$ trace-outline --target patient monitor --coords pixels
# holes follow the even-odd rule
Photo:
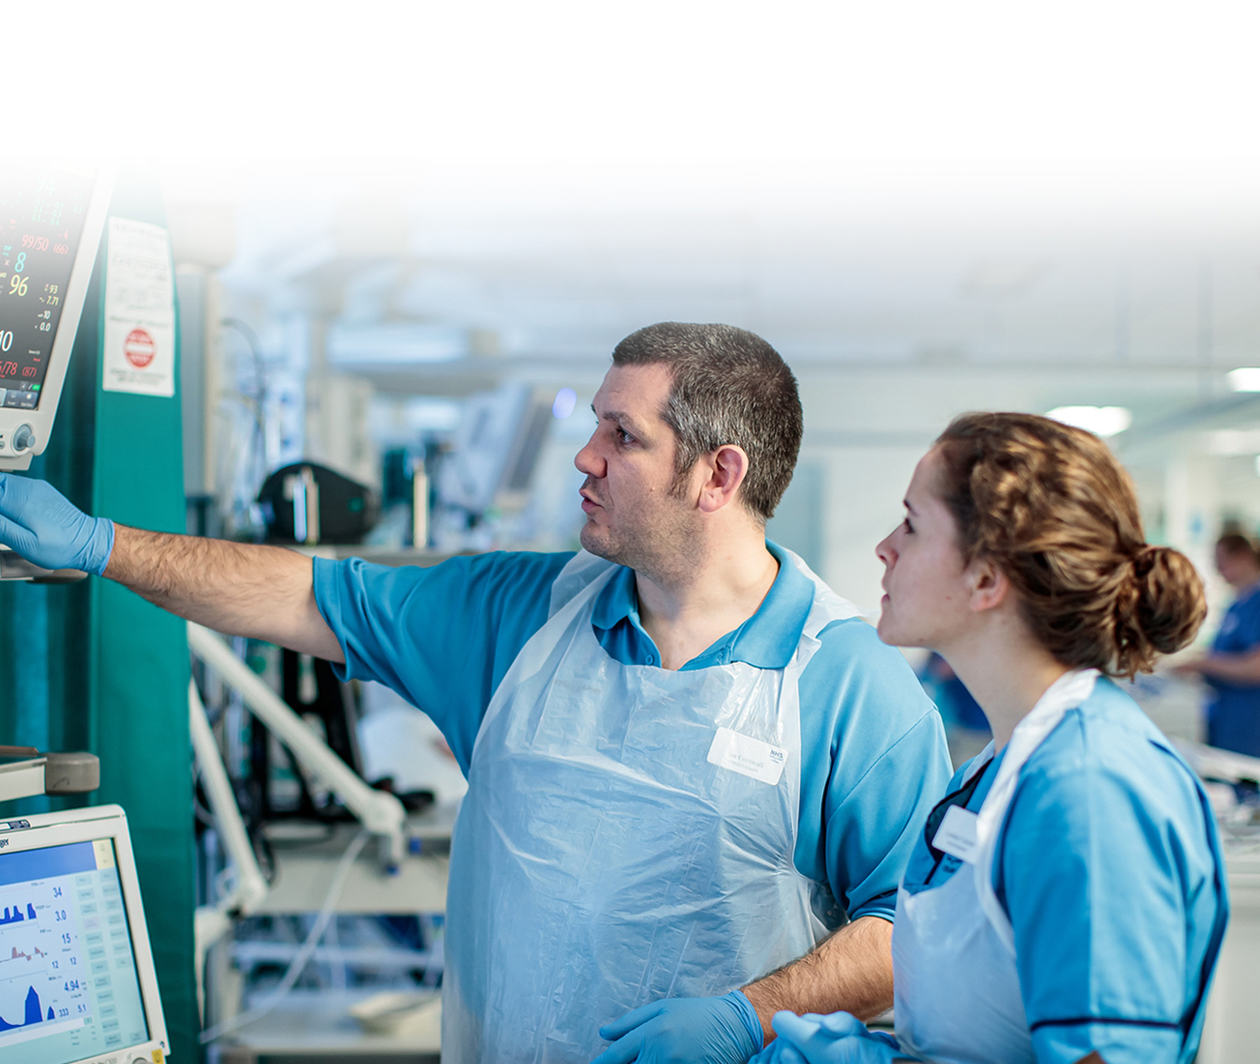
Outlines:
[[[0,177],[0,470],[24,470],[47,446],[103,230],[111,184],[107,177],[91,169],[69,166],[55,169],[39,169],[26,178],[10,167]]]
[[[0,821],[0,1060],[36,1064],[163,1064],[169,1049],[125,815],[119,806],[105,806]]]

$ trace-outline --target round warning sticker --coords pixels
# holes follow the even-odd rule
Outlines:
[[[123,344],[124,355],[130,364],[139,369],[145,368],[152,362],[156,352],[156,345],[151,335],[144,329],[136,328],[129,332]]]

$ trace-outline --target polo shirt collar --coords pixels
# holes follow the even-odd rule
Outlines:
[[[767,540],[766,547],[779,563],[779,570],[775,580],[756,613],[735,630],[724,635],[684,667],[694,668],[742,662],[758,668],[785,668],[795,653],[814,599],[814,584],[789,561],[783,548]],[[599,595],[592,613],[593,627],[608,632],[620,625],[630,625],[645,641],[650,639],[642,627],[633,570],[622,565]]]

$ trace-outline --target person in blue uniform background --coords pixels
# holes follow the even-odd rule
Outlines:
[[[995,740],[958,772],[923,827],[900,888],[894,927],[895,1038],[870,1030],[848,1013],[775,1016],[776,1041],[755,1059],[759,1064],[851,1064],[915,1060],[952,1064],[1189,1064],[1198,1048],[1207,993],[1228,917],[1224,869],[1212,811],[1197,778],[1143,712],[1107,675],[1131,676],[1191,641],[1206,613],[1201,581],[1188,559],[1175,550],[1146,544],[1131,483],[1104,443],[1090,434],[1032,414],[971,414],[955,419],[916,468],[905,499],[906,519],[876,549],[886,568],[878,634],[894,645],[931,647],[945,657],[983,708]]]
[[[1209,745],[1260,758],[1260,558],[1252,541],[1240,533],[1227,533],[1217,540],[1214,553],[1217,571],[1237,594],[1223,618],[1207,654],[1179,664],[1174,671],[1201,676],[1212,692],[1205,708],[1206,740]]]
[[[982,749],[990,737],[988,723],[979,705],[949,664],[941,655],[932,651],[915,672],[925,691],[940,712],[945,728],[951,759],[955,766],[969,759]]]
[[[0,474],[0,540],[46,568],[78,568],[119,581],[165,608],[222,631],[251,635],[336,662],[345,677],[381,681],[434,718],[469,781],[452,842],[443,988],[443,1060],[449,1064],[619,1064],[635,1061],[742,1062],[762,1047],[777,1009],[883,1012],[892,1001],[891,924],[896,889],[920,824],[950,773],[941,721],[904,659],[796,557],[765,538],[765,527],[792,475],[801,440],[802,413],[795,377],[763,338],[730,326],[662,322],[624,338],[593,401],[594,431],[574,460],[583,475],[581,552],[498,552],[420,568],[316,560],[279,548],[149,532],[82,515],[46,483]]]

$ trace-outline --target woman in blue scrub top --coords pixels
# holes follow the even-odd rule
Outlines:
[[[906,519],[876,549],[886,568],[878,633],[889,644],[932,648],[942,654],[981,704],[995,741],[959,771],[926,823],[899,890],[893,937],[896,1039],[870,1031],[849,1014],[775,1016],[776,1040],[754,1061],[823,1064],[917,1060],[956,1064],[1185,1064],[1193,1059],[1201,1033],[1205,1001],[1227,918],[1223,863],[1209,804],[1195,776],[1134,702],[1108,676],[1132,676],[1190,641],[1206,615],[1201,581],[1182,553],[1146,544],[1131,483],[1104,443],[1090,434],[1031,414],[971,414],[956,419],[917,466],[905,499]]]
[[[1239,533],[1228,533],[1217,539],[1214,552],[1217,571],[1236,593],[1206,655],[1178,665],[1175,671],[1199,675],[1213,691],[1206,708],[1206,738],[1209,745],[1260,758],[1260,557],[1249,539]]]

